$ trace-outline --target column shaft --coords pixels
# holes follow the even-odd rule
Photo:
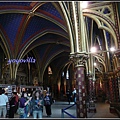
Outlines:
[[[86,92],[85,88],[86,90],[85,85],[85,79],[84,81],[85,77],[84,74],[85,76],[84,71],[84,66],[78,66],[76,72],[76,83],[77,97],[77,102],[76,100],[77,105],[76,110],[77,108],[77,118],[86,118],[87,117],[86,102]]]
[[[89,77],[89,100],[93,100],[93,82],[92,77]]]

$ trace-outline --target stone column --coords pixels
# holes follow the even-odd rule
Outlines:
[[[118,95],[119,97],[118,98],[120,102],[120,58],[119,60],[120,56],[120,50],[119,49],[114,52],[115,54],[115,56],[117,60],[117,71],[118,69],[117,78],[116,82],[117,81],[116,85],[117,83],[118,89]],[[114,5],[114,7],[115,7],[115,6]],[[115,10],[115,9],[114,8],[114,10]]]
[[[118,76],[118,86],[119,98],[119,102],[120,100],[120,76]]]
[[[96,112],[96,107],[94,102],[95,94],[95,78],[93,81],[93,74],[88,74],[89,86],[89,112]]]
[[[112,76],[109,78],[109,85],[110,97],[110,101],[113,102],[114,102],[114,80]]]
[[[93,97],[94,103],[96,100],[96,81],[97,80],[93,79]]]
[[[115,87],[114,85],[115,91],[115,102],[119,102],[119,94],[118,81],[118,77],[116,75],[115,80]]]
[[[93,100],[93,75],[92,74],[88,74],[89,86],[89,101]]]
[[[118,79],[116,75],[115,77],[115,73],[111,73],[111,77],[109,85],[110,85],[110,90],[111,94],[110,92],[110,98],[111,102],[118,102],[118,97],[119,99],[118,94]]]
[[[74,53],[76,54],[71,54],[71,61],[72,59],[75,64],[76,70],[76,90],[77,94],[76,105],[77,118],[86,118],[87,116],[86,101],[86,94],[85,79],[85,67],[84,65],[86,61],[88,58],[87,54],[83,53]]]

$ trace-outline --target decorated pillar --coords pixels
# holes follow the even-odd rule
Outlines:
[[[119,95],[118,82],[118,78],[116,74],[115,73],[111,73],[111,76],[109,81],[109,85],[110,97],[110,101],[113,102],[118,102],[119,100]]]
[[[114,80],[112,72],[111,75],[109,78],[109,85],[110,97],[110,101],[113,102],[114,102]]]
[[[96,107],[94,102],[95,94],[95,79],[93,79],[93,74],[89,74],[88,76],[89,86],[88,84],[89,90],[89,94],[88,92],[89,96],[89,104],[88,111],[91,112],[96,112]]]
[[[93,100],[93,75],[91,74],[88,75],[89,85],[89,101]]]
[[[120,103],[120,72],[119,70],[117,75],[118,85],[118,100]]]
[[[95,103],[96,100],[96,79],[93,79],[93,99]]]
[[[119,98],[118,98],[120,102],[120,50],[119,49],[115,51],[115,57],[114,61],[115,59],[117,63],[116,68],[118,70],[117,77],[117,83],[116,83],[118,86],[118,94]],[[114,5],[114,7],[115,7],[115,6]]]
[[[118,88],[119,98],[119,102],[120,100],[120,76],[118,76]]]
[[[84,52],[84,54],[82,53],[74,53],[76,54],[71,54],[71,61],[72,59],[75,64],[76,70],[76,90],[77,94],[76,105],[77,118],[85,118],[87,117],[86,102],[86,93],[85,78],[85,68],[84,64],[86,61],[88,57],[87,56]]]
[[[119,102],[119,93],[118,82],[118,78],[117,73],[115,76],[115,81],[114,82],[115,86],[114,84],[115,90],[115,102]],[[118,72],[114,72],[116,73]]]

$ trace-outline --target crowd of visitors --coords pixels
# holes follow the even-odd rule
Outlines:
[[[19,118],[27,118],[31,117],[36,118],[43,118],[43,108],[45,108],[45,110],[47,117],[51,117],[52,112],[51,110],[51,106],[54,101],[53,98],[53,94],[52,96],[49,90],[45,90],[47,91],[43,93],[44,92],[40,89],[38,89],[31,91],[31,94],[26,91],[23,89],[21,93],[19,93],[14,89],[12,92],[11,98],[10,96],[8,99],[8,96],[3,88],[0,88],[0,118],[14,118],[16,113],[17,114],[19,115]],[[74,89],[71,93],[68,89],[66,92],[66,95],[68,99],[68,104],[73,101],[75,104],[76,102],[76,90],[74,87]]]
[[[53,102],[52,100],[51,93],[48,92],[50,91],[46,91],[45,95],[41,90],[37,89],[33,91],[32,92],[31,96],[30,97],[26,91],[21,91],[23,92],[19,95],[18,96],[17,91],[14,90],[12,93],[12,95],[9,99],[8,97],[5,93],[4,89],[0,88],[0,118],[6,118],[6,117],[10,118],[14,118],[14,116],[16,113],[19,114],[19,118],[29,118],[30,114],[33,118],[42,118],[43,116],[43,106],[45,106],[46,113],[47,117],[50,117],[52,113],[51,110],[51,106]],[[7,110],[7,105],[9,105],[9,110]]]

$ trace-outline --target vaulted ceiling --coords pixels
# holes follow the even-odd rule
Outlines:
[[[70,51],[70,44],[66,26],[66,24],[62,15],[62,14],[55,8],[59,6],[58,3],[52,2],[34,2],[30,1],[32,2],[0,2],[0,24],[1,40],[5,39],[3,40],[6,42],[1,44],[4,45],[4,51],[7,58],[7,54],[6,50],[8,50],[11,58],[24,58],[27,53],[33,51],[36,55],[38,59],[40,64],[42,63],[41,67],[53,60],[58,56],[60,55],[61,57],[58,59],[62,59],[62,58],[61,54],[63,53],[63,57],[65,52],[65,54],[69,55]],[[66,59],[63,59],[63,63],[67,62]]]
[[[39,60],[39,63],[42,69],[43,68],[49,64],[53,61],[58,68],[69,61],[70,45],[69,34],[68,36],[67,27],[64,18],[59,6],[58,2],[34,2],[30,1],[30,2],[8,2],[1,1],[0,4],[0,28],[1,40],[0,42],[6,56],[7,58],[8,56],[8,52],[11,58],[24,58],[28,53],[32,51],[37,57],[37,60]],[[95,23],[93,27],[94,31],[93,35],[94,34],[100,35],[99,40],[101,41],[101,45],[103,44],[102,40],[101,29],[100,31]],[[90,28],[91,23],[91,19],[88,18],[87,20],[89,28],[88,29]],[[108,45],[109,43],[109,34],[106,33],[108,38]],[[119,3],[118,5],[118,10],[120,14],[120,12]],[[93,4],[96,2],[89,2],[89,4]],[[106,13],[110,11],[105,10]]]

